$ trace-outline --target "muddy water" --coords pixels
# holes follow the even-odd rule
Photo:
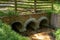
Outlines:
[[[31,36],[29,36],[33,39],[31,40],[51,40],[49,35],[47,33],[43,32],[42,33],[38,33]]]
[[[28,30],[22,34],[26,36],[27,36],[32,40],[54,40],[54,37],[51,35],[50,35],[53,31],[54,33],[54,30],[50,28],[43,28],[41,29],[36,30],[38,31],[36,31]]]

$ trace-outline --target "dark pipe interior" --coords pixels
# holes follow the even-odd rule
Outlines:
[[[50,28],[54,30],[56,29],[53,25],[49,25],[47,20],[45,19],[41,21],[39,25],[40,27],[40,29],[45,28]]]
[[[32,28],[36,26],[35,22],[32,22],[31,20],[31,22],[27,24],[26,29],[29,30],[34,30],[34,28]]]
[[[19,32],[19,28],[20,30],[22,28],[22,24],[19,22],[15,22],[11,25],[13,30],[17,32]]]
[[[48,33],[53,32],[55,31],[55,27],[49,24],[48,25],[48,20],[45,19],[41,21],[39,25],[40,32],[44,31],[47,32],[49,31],[50,32]]]
[[[40,28],[46,28],[48,24],[47,20],[45,19],[43,19],[40,23],[40,25],[39,23]]]

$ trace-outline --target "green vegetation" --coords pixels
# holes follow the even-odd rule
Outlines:
[[[53,6],[53,11],[52,9],[50,10],[45,11],[49,14],[48,15],[49,17],[52,13],[59,14],[60,14],[60,3],[59,2],[55,2]]]
[[[24,37],[18,34],[14,31],[10,28],[12,27],[6,24],[2,23],[1,19],[0,21],[0,40],[31,40],[27,37]]]
[[[56,40],[60,40],[60,29],[57,29],[56,33],[55,31],[56,39]]]
[[[9,10],[5,11],[0,11],[0,17],[5,16],[15,16],[13,15],[18,16],[19,13],[14,13],[16,12],[12,10]]]
[[[11,26],[4,23],[0,20],[0,40],[29,40],[29,38],[25,37],[22,36],[18,34],[12,30],[11,31]],[[59,2],[55,2],[53,6],[54,7],[53,10],[51,9],[48,8],[50,7],[46,8],[46,6],[45,9],[49,9],[49,10],[45,11],[48,13],[48,17],[49,15],[50,17],[51,13],[55,12],[53,13],[59,14],[60,12],[60,3]],[[5,16],[14,16],[12,15],[18,16],[19,14],[20,13],[15,13],[15,11],[9,9],[8,11],[0,11],[0,17]],[[20,8],[29,9],[34,8],[34,4],[33,6],[34,3],[29,3],[31,4],[28,3],[23,4],[25,5],[20,4],[15,6],[18,6]],[[60,40],[60,29],[57,29],[56,33],[55,31],[56,39],[56,40]],[[41,5],[38,3],[36,4],[39,5],[35,8],[42,9]],[[44,5],[49,5],[51,4],[44,3]],[[8,0],[0,0],[1,1],[10,1]],[[31,12],[26,12],[26,15],[28,13],[29,14]],[[44,6],[42,4],[43,8],[44,8]],[[32,0],[29,1],[31,2]],[[41,0],[37,0],[39,1]],[[27,1],[28,1],[29,0],[27,0]]]
[[[57,3],[57,1],[54,5],[54,11],[52,12],[56,13],[60,13],[60,3]]]

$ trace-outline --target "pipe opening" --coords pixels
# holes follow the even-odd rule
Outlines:
[[[32,21],[28,23],[26,27],[27,30],[34,30],[34,28],[36,25],[36,23]]]
[[[13,30],[19,33],[20,32],[19,29],[22,29],[22,24],[19,22],[15,22],[10,26],[12,26],[12,30]]]
[[[40,31],[38,32],[45,32],[49,34],[50,33],[50,29],[48,25],[47,27],[48,23],[47,19],[44,19],[40,21],[39,26]]]
[[[46,19],[45,19],[41,20],[41,22],[39,24],[40,33],[41,32],[46,32],[51,33],[49,32],[54,32],[53,26],[52,26],[48,24],[48,20]]]
[[[43,19],[40,23],[39,25],[40,29],[45,28],[49,28],[55,30],[56,28],[52,25],[48,24],[48,20],[47,19]]]
[[[39,27],[42,28],[47,28],[48,24],[48,21],[45,19],[44,19],[39,23]]]

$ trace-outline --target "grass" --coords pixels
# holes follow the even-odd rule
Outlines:
[[[5,11],[0,11],[0,17],[5,16],[15,16],[13,15],[17,16],[20,14],[18,13],[14,13],[16,12],[12,10],[9,10]]]

